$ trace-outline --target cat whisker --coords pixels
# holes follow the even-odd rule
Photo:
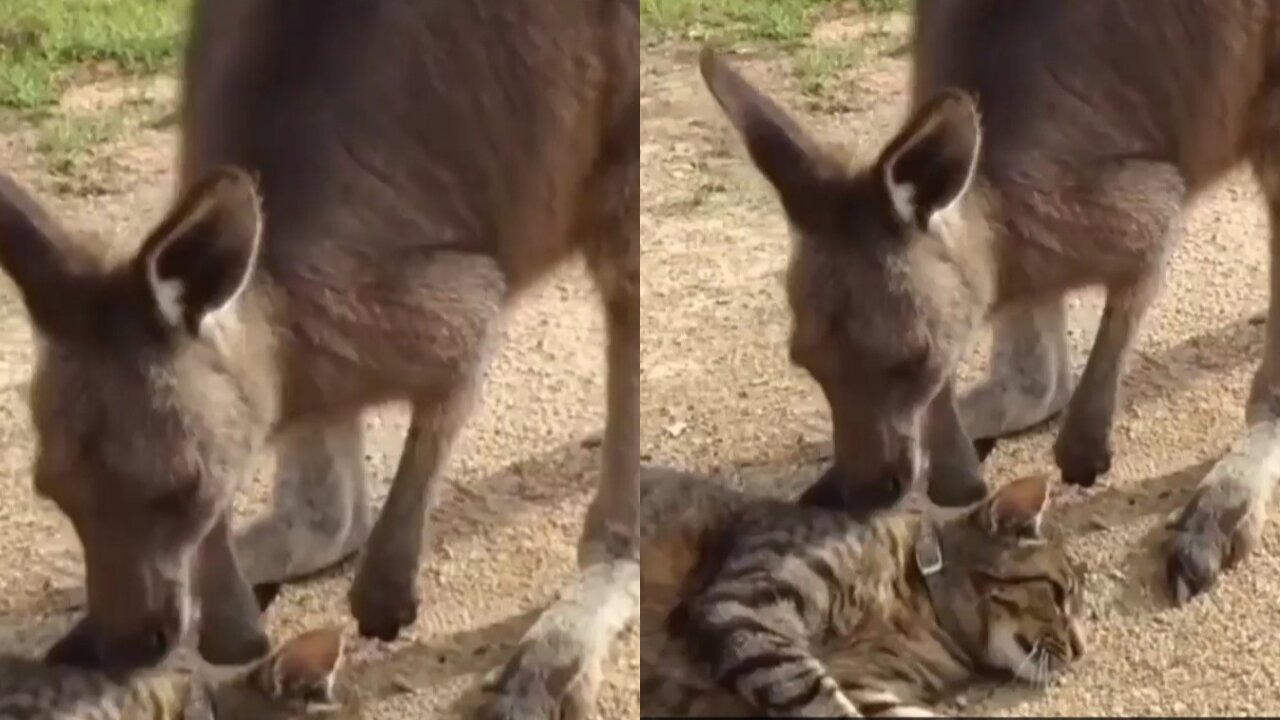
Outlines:
[[[1018,678],[1026,678],[1029,682],[1033,682],[1034,674],[1028,677],[1028,670],[1034,670],[1034,667],[1030,667],[1034,651],[1034,646],[1032,652],[1025,655],[1013,672],[1014,676]]]
[[[1040,662],[1042,682],[1041,687],[1047,689],[1054,684],[1056,677],[1054,670],[1054,655],[1046,651],[1041,651]]]
[[[1047,687],[1049,682],[1049,667],[1048,662],[1049,654],[1044,647],[1043,640],[1038,640],[1033,646],[1032,651],[1028,657],[1033,664],[1034,668],[1033,676],[1034,680],[1034,685],[1042,689]]]

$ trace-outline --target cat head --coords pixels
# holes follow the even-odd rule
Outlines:
[[[293,720],[297,718],[322,718],[341,708],[334,694],[335,677],[344,659],[344,638],[341,628],[334,627],[308,631],[286,642],[265,658],[232,678],[219,682],[208,682],[192,694],[183,720]]]
[[[941,615],[950,614],[963,637],[959,639],[986,664],[1029,682],[1044,683],[1083,655],[1085,648],[1082,621],[1086,611],[1083,598],[1085,569],[1070,556],[1062,538],[1045,527],[1044,516],[1049,504],[1049,478],[1043,475],[1016,480],[1000,488],[985,500],[941,525],[938,531],[943,552],[943,567],[939,574],[942,589],[934,599]]]

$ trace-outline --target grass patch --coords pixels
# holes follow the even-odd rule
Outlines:
[[[62,190],[79,194],[93,194],[106,188],[101,184],[113,176],[118,167],[114,153],[118,148],[120,139],[142,129],[162,127],[172,115],[169,105],[139,92],[128,95],[109,107],[90,112],[60,112],[47,114],[36,126],[35,148],[45,160],[45,165]]]
[[[847,66],[862,61],[862,53],[856,49],[825,47],[805,47],[795,54],[791,67],[793,76],[799,81],[801,92],[811,97],[823,97],[828,93],[833,78],[838,78]]]
[[[652,38],[679,37],[696,40],[750,40],[789,44],[798,43],[807,38],[814,24],[826,13],[844,10],[859,12],[882,12],[905,8],[908,0],[641,0],[642,32]]]
[[[52,116],[40,125],[36,148],[45,158],[51,172],[60,176],[71,177],[79,175],[85,161],[93,154],[93,150],[110,143],[123,128],[125,119],[117,113],[108,113],[98,116]]]
[[[115,72],[133,75],[146,75],[170,69],[180,47],[186,16],[187,0],[0,0],[0,107],[28,111],[41,109],[56,102],[65,88],[86,68],[106,64]]]

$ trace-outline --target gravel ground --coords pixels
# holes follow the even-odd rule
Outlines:
[[[1256,193],[1244,174],[1230,178],[1197,205],[1129,377],[1115,437],[1117,463],[1103,486],[1088,493],[1062,489],[1055,498],[1091,571],[1091,653],[1077,671],[1049,690],[985,689],[970,696],[967,713],[1013,715],[1255,715],[1279,712],[1280,609],[1269,598],[1280,585],[1280,533],[1270,528],[1256,554],[1213,593],[1183,609],[1172,609],[1155,581],[1163,522],[1241,429],[1246,382],[1261,352],[1262,330],[1248,319],[1266,305],[1266,223]],[[644,441],[648,459],[768,492],[791,493],[812,479],[828,453],[827,411],[815,385],[786,362],[787,318],[780,281],[789,248],[772,195],[752,169],[700,83],[695,48],[663,46],[646,49],[642,112]],[[346,681],[364,700],[361,718],[456,717],[469,708],[481,677],[496,665],[572,571],[574,538],[597,471],[592,439],[602,424],[600,352],[601,327],[585,275],[572,267],[550,281],[517,313],[456,460],[436,518],[430,560],[421,570],[424,610],[410,637],[393,645],[358,643]],[[70,530],[53,507],[34,498],[29,479],[31,435],[23,399],[30,363],[30,332],[16,294],[6,282],[0,295],[0,606],[0,652],[38,653],[73,618],[79,582],[79,552]],[[31,135],[20,131],[0,135],[0,166],[36,187],[70,223],[126,250],[157,219],[169,197],[172,136],[162,130],[140,130],[109,150],[115,162],[90,194],[71,192],[40,165]],[[825,137],[864,157],[874,153],[900,120],[904,62],[879,52],[849,59],[827,92],[807,96],[789,63],[758,58],[744,61],[746,72],[790,101]],[[273,636],[346,618],[347,570],[287,589],[270,613]],[[637,714],[637,638],[630,633],[613,658],[599,717],[626,718]],[[1051,430],[1002,444],[987,464],[992,482],[1051,467]],[[391,408],[368,415],[371,476],[386,478],[398,454],[405,418]],[[1072,303],[1074,358],[1081,365],[1100,310],[1096,294],[1083,294]],[[241,503],[244,515],[260,510],[268,489],[259,477],[247,485]],[[857,30],[835,25],[817,35],[839,41]],[[88,93],[97,102],[116,96],[111,87]]]
[[[1280,530],[1272,524],[1257,552],[1212,593],[1182,609],[1172,609],[1158,581],[1158,552],[1166,520],[1242,428],[1246,384],[1262,352],[1262,328],[1248,320],[1266,307],[1267,245],[1265,214],[1249,178],[1242,172],[1202,199],[1190,217],[1184,240],[1172,263],[1168,287],[1149,321],[1124,389],[1126,396],[1115,433],[1116,466],[1090,493],[1059,487],[1055,496],[1060,518],[1075,532],[1074,548],[1089,566],[1091,651],[1076,671],[1047,691],[1006,688],[971,693],[965,713],[978,715],[1255,715],[1280,713],[1280,604],[1273,598],[1280,587]],[[729,477],[734,484],[766,492],[791,493],[814,479],[829,451],[827,408],[815,384],[786,361],[788,319],[781,280],[790,247],[772,192],[752,168],[697,73],[696,46],[649,50],[642,84],[644,384],[646,438],[655,463]],[[853,57],[817,97],[805,83],[804,69],[774,58],[742,57],[739,66],[762,86],[778,94],[824,138],[865,159],[875,154],[901,121],[906,64],[890,51]],[[1052,470],[1052,427],[1000,445],[985,469],[996,484],[1025,472]],[[1070,310],[1075,363],[1079,370],[1096,327],[1101,298],[1088,292],[1073,300]],[[815,35],[840,42],[867,29],[833,24]],[[965,374],[983,366],[980,347]]]

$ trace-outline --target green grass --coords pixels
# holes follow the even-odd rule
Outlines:
[[[113,71],[129,75],[145,75],[169,69],[179,49],[186,12],[186,0],[0,0],[0,107],[25,111],[39,110],[56,102],[65,88],[73,82],[78,72],[90,66],[107,64]]]
[[[711,39],[749,40],[791,44],[804,41],[814,24],[824,13],[845,9],[854,11],[879,12],[903,8],[908,0],[750,0],[641,0],[641,15],[643,32],[650,37],[681,37],[698,40]]]
[[[41,124],[36,148],[45,158],[52,174],[69,178],[78,175],[84,162],[93,149],[110,142],[120,131],[125,120],[117,114],[105,114],[101,116],[82,117],[70,116],[53,116]]]
[[[125,134],[140,128],[161,126],[166,118],[168,108],[140,95],[132,95],[107,110],[86,114],[50,113],[37,124],[36,149],[44,158],[51,174],[72,183],[85,180],[92,168],[111,161],[110,151],[112,143]]]

